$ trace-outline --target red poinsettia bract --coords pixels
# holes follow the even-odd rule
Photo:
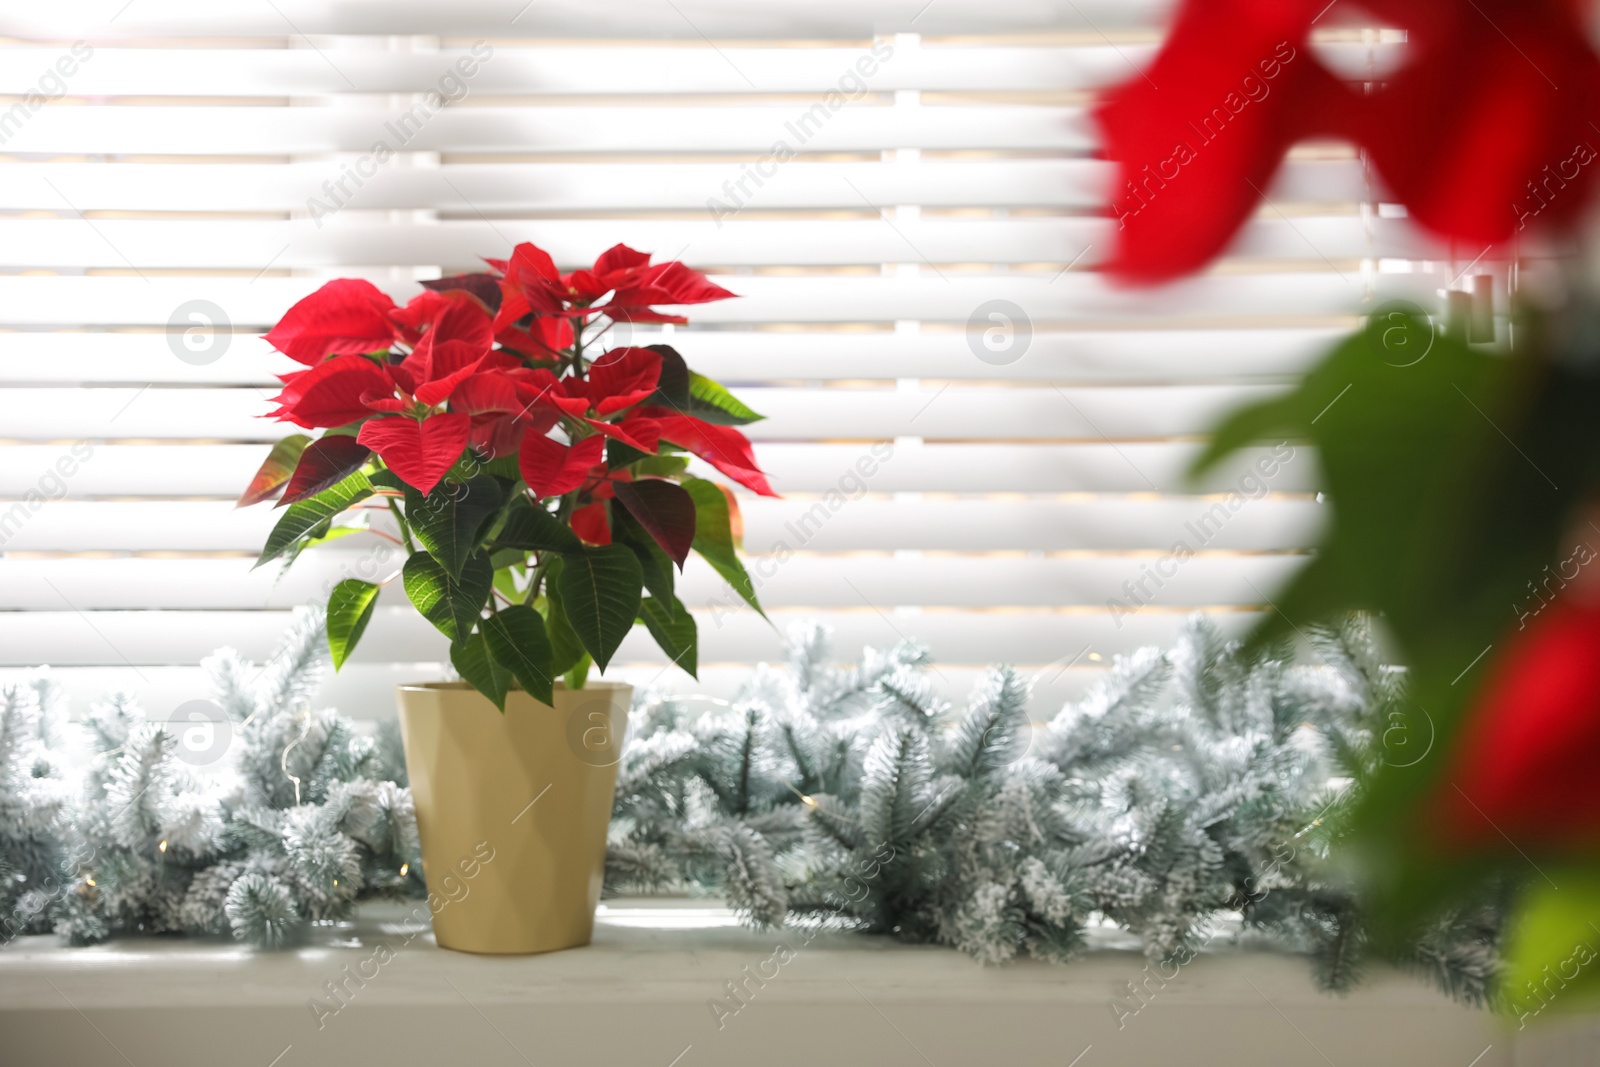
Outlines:
[[[1595,765],[1600,761],[1600,604],[1573,600],[1552,602],[1513,637],[1495,661],[1464,722],[1460,739],[1436,788],[1430,826],[1440,844],[1452,850],[1500,849],[1508,838],[1522,847],[1591,848],[1600,841],[1600,790],[1594,786]]]
[[[509,260],[485,260],[502,275],[502,299],[495,321],[496,329],[504,328],[529,315],[583,319],[600,313],[616,321],[667,323],[686,323],[686,318],[657,312],[651,305],[689,305],[730,298],[734,294],[708,281],[705,276],[675,261],[651,266],[649,255],[618,244],[601,255],[590,269],[561,274],[547,252],[527,242],[517,246]]]
[[[1590,123],[1600,101],[1600,62],[1589,47],[1580,5],[1570,0],[1374,0],[1362,6],[1408,33],[1406,64],[1385,83],[1367,88],[1345,84],[1320,64],[1310,45],[1311,32],[1330,7],[1325,0],[1185,0],[1165,44],[1150,68],[1109,93],[1097,110],[1108,158],[1120,164],[1112,202],[1119,243],[1107,270],[1124,281],[1155,284],[1197,270],[1220,254],[1267,194],[1267,187],[1290,145],[1309,137],[1334,136],[1358,142],[1411,216],[1441,235],[1478,243],[1499,242],[1531,224],[1568,222],[1583,207],[1593,184],[1600,129]]]

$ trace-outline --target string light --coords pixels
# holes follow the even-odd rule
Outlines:
[[[164,839],[158,844],[158,851],[165,853],[168,848],[168,841]]]
[[[784,783],[787,788],[798,797],[805,806],[820,810],[819,802],[812,796],[803,793],[791,783]],[[835,811],[829,813],[829,817],[860,825],[858,821]]]
[[[399,870],[399,877],[404,878],[407,876],[409,868],[409,863],[403,863]]]
[[[301,732],[285,746],[280,757],[280,768],[285,777],[292,781],[295,793],[295,806],[299,806],[301,802],[301,779],[288,771],[287,762],[290,752],[307,737],[311,726],[310,709],[308,706],[301,715]]]
[[[788,783],[783,783],[806,805],[812,807],[816,807],[817,803],[814,798],[809,795],[803,793],[793,785]]]
[[[97,886],[97,883],[94,878],[91,876],[86,878],[87,885],[93,887]]]

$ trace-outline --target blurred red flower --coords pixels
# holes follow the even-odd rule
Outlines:
[[[1453,850],[1506,849],[1507,837],[1519,847],[1592,846],[1600,842],[1600,792],[1591,787],[1600,754],[1600,605],[1573,598],[1555,600],[1512,636],[1489,669],[1488,678],[1470,706],[1456,746],[1436,788],[1430,827],[1441,844]]]
[[[1578,214],[1591,190],[1600,129],[1589,121],[1600,101],[1600,62],[1589,47],[1580,4],[1569,0],[1373,0],[1363,7],[1408,33],[1407,62],[1388,82],[1369,88],[1343,82],[1320,63],[1310,47],[1311,30],[1334,5],[1318,0],[1185,0],[1165,44],[1149,69],[1110,92],[1096,111],[1108,157],[1120,165],[1111,208],[1119,223],[1116,252],[1106,267],[1115,277],[1134,283],[1159,283],[1199,269],[1220,254],[1267,196],[1269,185],[1289,147],[1303,139],[1334,135],[1362,146],[1391,192],[1421,224],[1443,236],[1484,243],[1502,241],[1537,217],[1544,223],[1563,223]]]

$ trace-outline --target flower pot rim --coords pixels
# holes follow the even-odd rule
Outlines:
[[[468,691],[477,692],[465,680],[399,683],[396,688],[401,691]],[[611,692],[623,689],[633,689],[632,683],[607,681],[590,681],[581,689],[570,689],[563,681],[557,680],[554,685],[555,691],[578,692],[586,692],[600,690]],[[511,692],[525,692],[520,689],[515,689]]]

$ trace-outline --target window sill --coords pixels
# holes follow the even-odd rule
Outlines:
[[[1358,992],[1340,999],[1315,990],[1304,958],[1227,946],[1208,949],[1167,982],[1151,976],[1142,1010],[1126,986],[1154,973],[1122,934],[1097,935],[1089,952],[1063,968],[1028,960],[988,969],[951,950],[844,933],[750,932],[711,901],[626,899],[604,904],[590,948],[528,957],[483,957],[443,951],[396,906],[368,906],[353,927],[327,928],[308,945],[277,953],[253,953],[225,940],[128,938],[86,949],[64,949],[52,936],[20,938],[0,951],[0,1058],[13,1067],[86,1063],[245,1065],[255,1067],[392,1062],[641,1064],[650,1067],[775,1063],[1130,1065],[1404,1064],[1408,1067],[1538,1067],[1600,1062],[1600,1019],[1574,1018],[1515,1034],[1487,1015],[1452,1004],[1412,977],[1374,968]],[[743,1006],[728,997],[730,981],[748,989]],[[341,1003],[324,984],[341,982],[349,989]],[[1123,1017],[1110,1005],[1121,993]]]

